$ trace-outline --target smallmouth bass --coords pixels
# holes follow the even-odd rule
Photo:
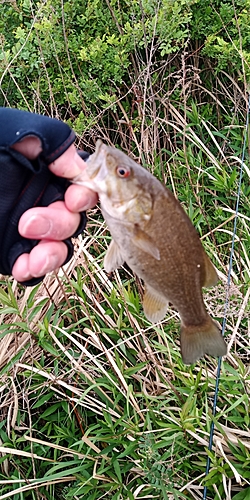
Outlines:
[[[104,260],[104,267],[107,272],[113,271],[125,263],[144,281],[145,287],[143,306],[145,316],[153,323],[161,321],[167,312],[169,301],[178,311],[181,319],[180,338],[183,363],[191,364],[206,354],[214,356],[224,356],[227,352],[227,347],[218,327],[206,311],[203,299],[202,288],[216,285],[218,278],[215,270],[201,243],[200,239],[194,227],[179,202],[167,188],[148,171],[119,150],[105,145],[98,139],[94,154],[89,157],[85,171],[73,179],[73,183],[84,185],[98,193],[102,212],[113,238]]]

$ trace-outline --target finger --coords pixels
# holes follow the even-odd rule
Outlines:
[[[80,214],[71,212],[66,206],[63,201],[58,201],[46,207],[36,207],[28,210],[20,217],[18,228],[20,234],[27,238],[43,240],[41,239],[63,240],[68,238],[76,232],[80,222]]]
[[[42,150],[42,146],[41,142],[39,138],[34,136],[28,136],[30,137],[26,137],[20,141],[10,147],[16,150],[22,154],[27,158],[31,160],[33,160],[39,155]]]
[[[62,155],[49,165],[51,172],[58,176],[71,179],[80,173],[86,168],[86,164],[81,158],[78,153],[73,143]]]
[[[97,194],[93,191],[89,189],[79,185],[75,185],[71,184],[68,188],[65,194],[65,203],[68,209],[73,212],[79,212],[84,211],[95,206],[98,200]]]
[[[30,254],[22,254],[16,261],[12,270],[12,274],[15,279],[20,282],[28,280],[34,277],[39,277],[43,276],[47,273],[52,271],[61,266],[65,261],[68,254],[68,250],[66,244],[62,242],[48,241],[40,241],[38,245],[31,250]]]
[[[15,279],[20,282],[28,280],[32,278],[32,276],[29,269],[29,255],[28,253],[24,253],[16,260],[12,269],[12,274]]]

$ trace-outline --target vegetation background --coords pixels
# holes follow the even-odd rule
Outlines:
[[[250,499],[250,432],[249,427],[250,357],[249,285],[250,271],[249,253],[250,189],[249,148],[247,144],[241,191],[227,318],[226,335],[230,350],[222,365],[210,472],[205,475],[217,359],[205,359],[190,367],[184,366],[180,358],[177,313],[171,309],[163,322],[152,326],[143,315],[141,305],[142,283],[125,267],[111,276],[104,274],[102,262],[110,237],[98,208],[90,212],[87,232],[75,241],[75,258],[64,269],[47,277],[40,286],[25,290],[11,278],[2,277],[0,291],[1,316],[0,335],[0,499],[129,499],[202,499],[205,483],[209,500]],[[162,180],[180,200],[200,235],[206,250],[218,270],[221,282],[214,290],[205,292],[206,306],[215,319],[222,323],[225,309],[227,276],[247,110],[250,70],[250,0],[244,0],[43,0],[2,0],[0,20],[0,104],[42,113],[65,120],[77,132],[77,145],[92,152],[97,138],[122,148]]]

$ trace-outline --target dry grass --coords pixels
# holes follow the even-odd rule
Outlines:
[[[112,457],[104,454],[100,446],[100,438],[85,425],[83,416],[86,411],[92,415],[89,421],[103,419],[103,413],[108,414],[113,423],[124,419],[126,441],[131,442],[142,438],[157,441],[159,436],[170,430],[169,423],[183,429],[190,450],[195,445],[196,453],[205,460],[209,437],[210,411],[206,399],[212,398],[216,373],[216,360],[198,364],[192,370],[181,363],[179,351],[178,326],[178,315],[171,310],[163,322],[157,325],[150,325],[136,309],[129,296],[134,278],[126,268],[110,277],[102,271],[103,256],[106,246],[106,228],[102,221],[95,222],[95,210],[90,219],[91,232],[76,240],[74,258],[61,270],[46,277],[42,285],[36,288],[31,307],[27,306],[32,289],[21,290],[14,281],[8,283],[16,299],[18,313],[10,314],[2,313],[1,324],[6,326],[5,335],[0,341],[1,363],[1,413],[6,425],[6,432],[11,442],[12,433],[23,436],[21,442],[29,444],[28,452],[17,446],[1,446],[0,451],[5,459],[2,463],[2,473],[8,476],[15,462],[15,457],[22,461],[22,456],[36,464],[33,470],[38,470],[40,460],[55,462],[50,458],[34,453],[34,445],[46,450],[56,449],[59,462],[70,457],[94,462],[92,478],[103,484],[110,481],[110,477],[97,472],[103,460],[109,465]],[[239,286],[231,284],[229,296],[230,300],[227,316],[227,339],[231,349],[224,362],[222,389],[218,411],[218,422],[224,421],[216,426],[213,449],[217,462],[222,460],[232,470],[230,479],[223,474],[224,491],[230,495],[249,481],[233,466],[235,458],[230,445],[239,446],[239,441],[247,451],[250,447],[250,432],[245,428],[239,428],[230,419],[230,411],[234,414],[232,406],[237,406],[234,391],[231,396],[224,391],[227,370],[231,368],[238,375],[239,383],[244,385],[244,394],[249,395],[250,381],[248,365],[249,355],[249,335],[242,334],[241,323],[243,319],[249,322],[248,300],[249,288],[244,296]],[[56,401],[67,401],[70,411],[68,419],[76,418],[85,452],[81,452],[76,443],[76,447],[61,446],[57,440],[49,439],[32,424],[36,410],[31,409],[37,400],[38,387],[40,399],[52,390]],[[205,301],[209,312],[221,321],[224,314],[226,291],[226,275],[220,271],[221,283],[214,291],[205,294]],[[35,473],[28,486],[21,478],[17,480],[18,488],[0,496],[1,499],[57,484],[59,479],[36,478]],[[202,499],[204,472],[190,479],[182,480],[178,491],[184,492],[187,498]],[[56,351],[52,352],[39,342],[40,330],[52,305],[53,313],[47,326],[47,338]],[[129,474],[142,479],[145,475],[145,462],[138,456]],[[199,417],[197,422],[197,410],[186,408],[191,392],[194,398],[198,397],[196,390],[200,393]],[[165,426],[148,428],[148,419],[153,413],[165,422]],[[133,490],[134,498],[146,498],[140,495],[148,485],[147,481]],[[135,353],[136,365],[129,376],[123,375],[134,367],[127,352]],[[74,481],[78,477],[74,475],[60,477],[60,483]],[[128,415],[124,416],[124,404],[125,400],[132,423],[128,424]],[[157,401],[159,397],[162,403],[160,409],[146,401]],[[199,376],[199,384],[193,394],[191,379],[196,385],[195,378]],[[116,331],[119,337],[118,341],[108,334],[107,330]],[[81,297],[75,285],[79,279],[80,268]],[[27,328],[18,328],[19,323],[25,321]],[[173,447],[172,461],[174,471],[175,452]],[[0,482],[7,488],[8,483],[6,479]],[[39,379],[38,385],[33,383],[37,375]],[[46,397],[42,407],[48,408]],[[155,489],[156,498],[161,498],[160,494]],[[93,255],[93,248],[97,248],[97,255]],[[99,379],[107,382],[96,384]],[[182,385],[183,379],[189,382]],[[60,314],[55,320],[57,310]]]
[[[2,278],[0,290],[0,412],[0,498],[58,500],[109,498],[119,500],[152,498],[173,500],[183,498],[202,499],[217,365],[217,360],[207,358],[192,367],[183,366],[179,349],[179,315],[171,308],[162,323],[153,326],[144,317],[141,306],[143,284],[125,267],[109,276],[103,270],[102,263],[110,238],[99,212],[97,208],[89,213],[88,231],[76,240],[74,257],[64,268],[46,277],[39,287],[23,289],[12,279]],[[167,185],[180,200],[202,237],[204,246],[218,270],[220,285],[204,294],[207,310],[221,323],[225,313],[225,302],[228,295],[226,336],[230,351],[223,361],[210,472],[207,478],[209,500],[231,500],[239,492],[244,495],[235,500],[248,499],[250,475],[249,393],[250,389],[249,357],[250,321],[249,310],[250,280],[249,237],[250,208],[247,188],[250,177],[249,165],[245,161],[231,284],[227,291],[227,278],[235,210],[235,204],[248,90],[231,75],[222,71],[213,76],[214,88],[204,83],[199,56],[194,52],[185,57],[188,46],[180,53],[158,64],[154,62],[156,47],[152,41],[143,58],[139,50],[135,52],[130,79],[109,106],[90,113],[71,63],[72,79],[89,122],[77,137],[77,145],[92,150],[97,137],[108,143],[117,144],[135,159],[139,160]],[[34,91],[32,104],[28,102],[24,90],[14,78],[19,54],[24,50],[44,3],[33,17],[27,38],[15,56],[7,62],[1,77],[2,84],[8,76],[14,82],[28,109],[65,118],[52,90],[53,84],[45,64],[43,68],[48,80],[49,100],[46,104],[40,98],[39,87]],[[65,77],[55,45],[55,65],[63,82]],[[67,117],[75,118],[73,107],[67,102]],[[69,59],[66,28],[62,17],[63,33]],[[37,31],[39,51],[43,54],[42,39]],[[5,103],[13,104],[4,93]]]

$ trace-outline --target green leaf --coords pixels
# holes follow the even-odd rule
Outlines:
[[[55,404],[46,409],[39,417],[44,419],[54,413],[57,412],[58,409],[62,407],[62,404],[63,403],[59,402]],[[47,402],[46,400],[45,403]]]
[[[33,405],[33,409],[41,407],[42,405],[47,403],[54,395],[54,393],[53,392],[49,392],[40,397],[39,398],[35,404]]]
[[[234,500],[250,500],[250,487],[247,488],[238,493],[231,498]]]
[[[114,468],[115,471],[118,479],[121,484],[122,482],[122,478],[121,471],[119,463],[117,459],[116,459],[112,461]]]

